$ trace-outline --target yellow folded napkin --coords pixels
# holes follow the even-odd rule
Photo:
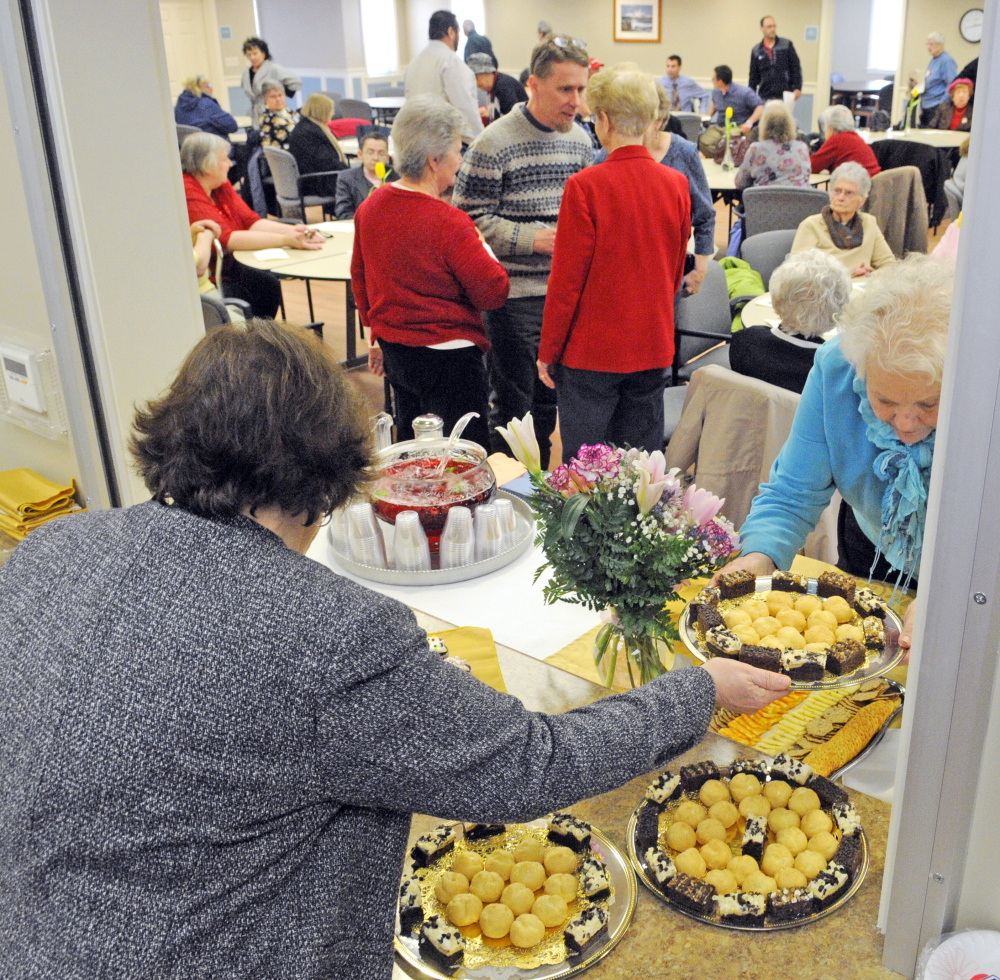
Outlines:
[[[61,485],[45,478],[27,468],[23,468],[0,472],[0,509],[15,517],[28,518],[34,515],[46,514],[56,510],[64,514],[67,504],[72,504],[76,489],[73,481],[67,486]]]
[[[30,531],[47,522],[70,513],[82,512],[83,508],[79,508],[75,502],[71,501],[63,507],[43,514],[21,520],[13,517],[4,511],[0,509],[0,530],[19,541],[24,539]]]
[[[498,486],[501,486],[521,476],[527,472],[526,467],[518,461],[502,453],[498,452],[488,457],[488,462],[496,477]]]
[[[500,668],[492,633],[489,629],[468,627],[439,631],[428,635],[441,637],[448,649],[448,656],[457,657],[468,662],[472,668],[473,676],[494,689],[503,693],[507,691]]]

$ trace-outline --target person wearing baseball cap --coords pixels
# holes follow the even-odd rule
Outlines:
[[[478,88],[488,94],[488,123],[506,114],[516,105],[527,101],[527,93],[518,80],[507,74],[498,72],[491,58],[486,53],[477,53],[469,57],[467,63],[475,74]]]

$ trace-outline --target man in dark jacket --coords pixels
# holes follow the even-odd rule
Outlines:
[[[752,48],[748,85],[764,100],[782,98],[785,91],[792,91],[797,101],[801,94],[802,74],[799,58],[791,41],[776,36],[776,22],[772,16],[764,16],[760,23],[763,40]]]
[[[511,76],[497,71],[488,55],[480,53],[469,58],[467,63],[475,74],[478,88],[487,93],[489,110],[488,123],[506,114],[516,105],[527,100],[527,93],[519,81]]]
[[[493,50],[491,41],[485,36],[476,32],[474,22],[466,19],[463,23],[463,32],[466,37],[466,45],[464,51],[464,60],[468,63],[475,54],[487,54],[496,70],[498,67],[498,61]]]

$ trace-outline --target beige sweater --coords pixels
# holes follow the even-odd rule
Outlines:
[[[839,249],[834,245],[822,214],[812,215],[801,222],[797,230],[790,253],[795,254],[810,248],[816,248],[835,255],[850,271],[863,263],[877,269],[896,261],[894,254],[888,245],[878,225],[876,218],[871,214],[860,212],[863,231],[862,245],[850,250]]]

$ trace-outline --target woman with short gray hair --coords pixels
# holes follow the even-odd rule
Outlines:
[[[285,92],[278,82],[266,82],[262,88],[263,108],[260,118],[259,129],[262,145],[288,150],[290,137],[300,120],[299,111],[288,108]]]
[[[830,205],[824,207],[821,213],[804,219],[799,225],[791,249],[792,255],[815,247],[831,254],[847,267],[853,277],[869,276],[873,271],[896,261],[874,216],[860,210],[867,199],[871,184],[871,179],[864,167],[854,161],[841,164],[831,175],[829,186]]]
[[[318,249],[322,247],[323,238],[303,224],[292,226],[257,216],[234,190],[227,176],[233,164],[228,155],[229,145],[227,141],[213,134],[201,132],[187,136],[180,151],[186,200],[190,224],[205,220],[214,221],[222,231],[217,238],[225,249],[221,283],[216,283],[227,297],[235,297],[248,301],[255,316],[274,318],[281,303],[281,286],[277,278],[269,271],[253,269],[238,262],[232,256],[232,251],[274,248]]]
[[[400,440],[413,438],[412,419],[430,412],[443,418],[446,432],[467,412],[479,413],[465,429],[468,438],[487,447],[488,389],[483,355],[489,347],[480,311],[502,307],[510,290],[507,274],[483,240],[470,217],[447,201],[461,162],[461,131],[464,118],[457,109],[433,95],[408,98],[393,124],[394,161],[401,178],[374,190],[356,210],[351,283],[363,326],[370,328],[369,367],[373,374],[387,376],[395,394],[395,419]]]
[[[854,115],[845,105],[832,105],[822,115],[825,139],[821,146],[810,158],[812,174],[835,170],[840,164],[853,161],[864,167],[869,176],[874,176],[882,171],[878,161],[870,147],[856,131]]]
[[[765,325],[746,327],[734,333],[730,349],[730,365],[734,371],[801,394],[817,351],[824,341],[824,335],[833,329],[837,317],[851,299],[851,278],[843,264],[829,254],[815,248],[789,257],[772,275],[769,284],[773,308],[781,319],[777,326]]]

